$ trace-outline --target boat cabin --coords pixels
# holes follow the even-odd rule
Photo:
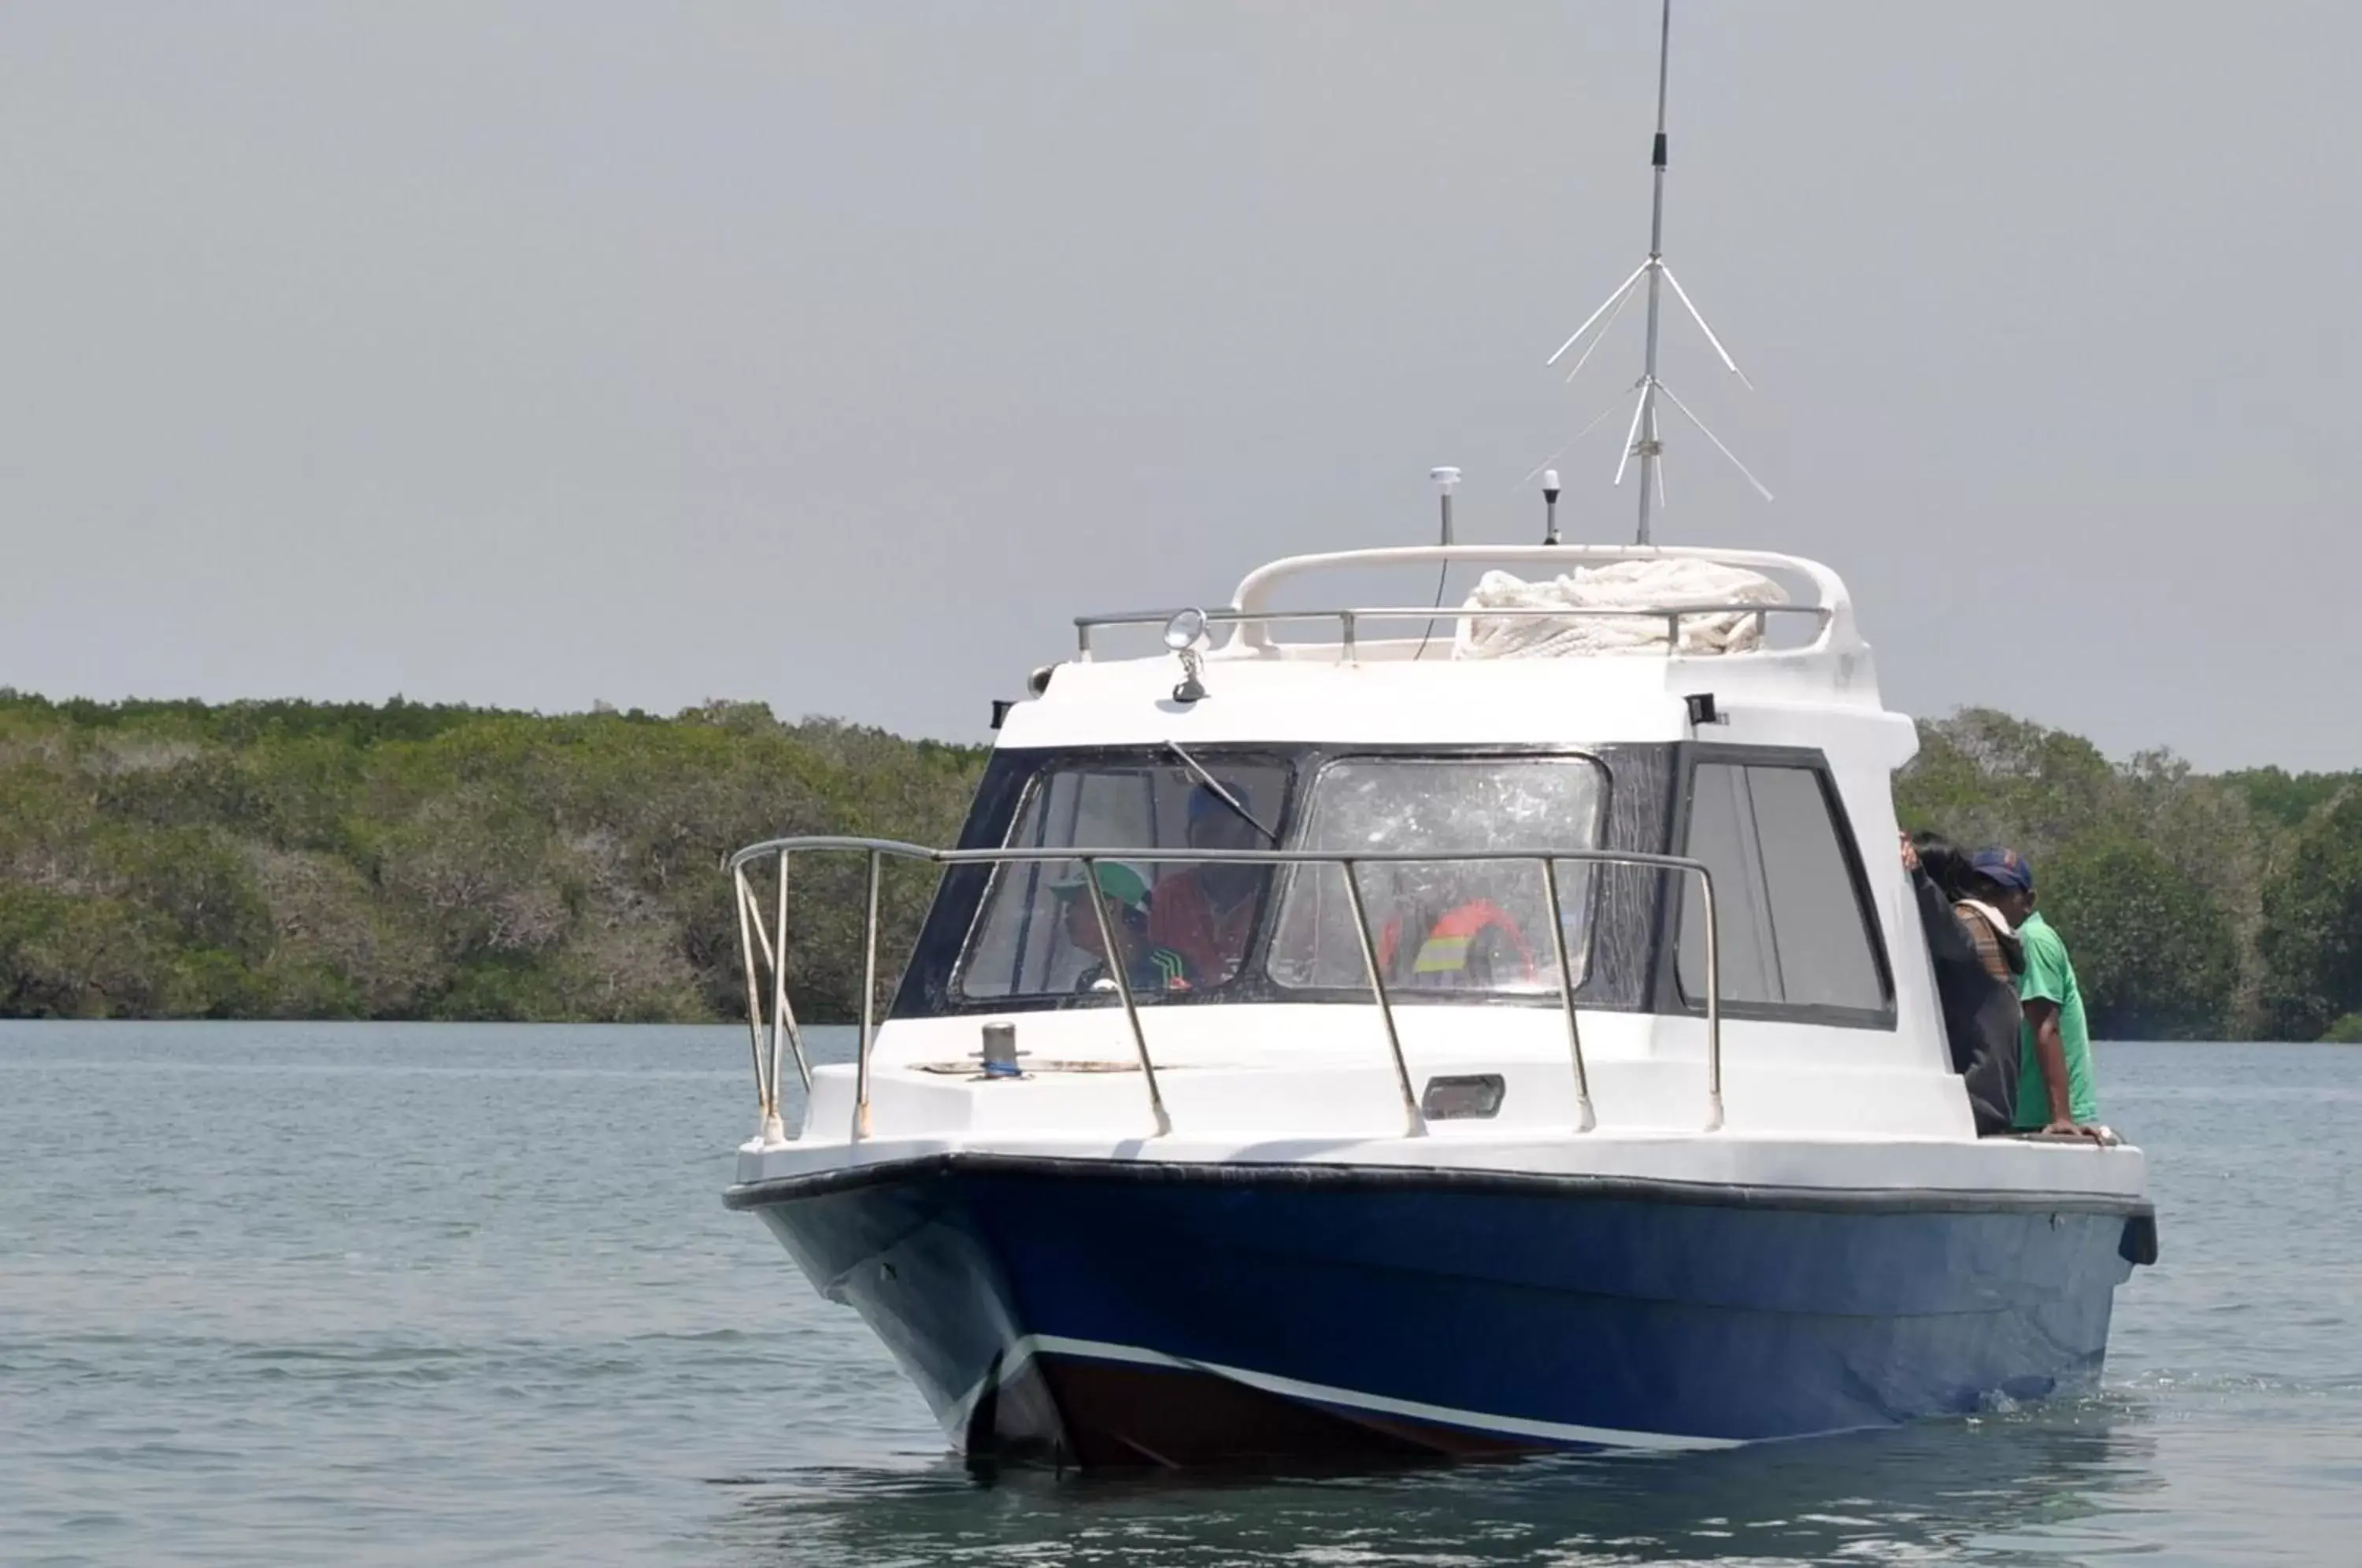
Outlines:
[[[1228,1131],[1364,1128],[1405,1113],[1418,1132],[1474,1096],[1483,1121],[1695,1130],[1729,1121],[1789,1132],[1971,1136],[1934,999],[1917,915],[1898,867],[1891,777],[1916,748],[1911,721],[1884,711],[1843,583],[1819,564],[1767,553],[1595,547],[1437,547],[1293,558],[1251,573],[1227,609],[1083,617],[1076,658],[1034,673],[1030,699],[1010,706],[971,813],[942,880],[889,1009],[867,1025],[855,1082],[814,1087],[813,1126],[941,1131],[1082,1116],[1070,1087],[1032,1108],[984,1076],[983,1025],[1009,1026],[1021,1077],[1148,1075],[1159,1128],[1183,1123],[1182,1098]],[[1451,607],[1292,609],[1290,593],[1341,572],[1396,566],[1487,569],[1469,603]],[[1314,1075],[1344,1063],[1353,1070],[1274,1099],[1213,1086],[1243,1071]],[[737,860],[753,948],[769,952],[754,862],[810,845],[753,846]],[[1164,648],[1111,658],[1110,641],[1162,631]],[[1437,1077],[1482,1079],[1476,1091],[1422,1087]]]

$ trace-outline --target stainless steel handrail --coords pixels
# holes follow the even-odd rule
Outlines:
[[[1572,997],[1574,988],[1571,958],[1567,949],[1556,859],[1542,862],[1548,917],[1551,926],[1553,960],[1559,975],[1562,996]],[[1595,1123],[1579,1033],[1573,1006],[1565,1008],[1573,1067],[1580,1132],[1590,1132]]]
[[[1354,921],[1356,937],[1389,1048],[1408,1135],[1422,1135],[1426,1129],[1423,1110],[1411,1085],[1390,999],[1385,992],[1381,958],[1373,938],[1356,863],[1349,859],[1339,862]]]
[[[1113,979],[1134,1045],[1149,1099],[1157,1137],[1168,1134],[1172,1128],[1144,1036],[1129,973],[1102,898],[1094,896],[1089,899],[1102,944],[1108,973]],[[1086,882],[1097,895],[1098,856],[1087,856],[1078,858],[1085,869]]]
[[[1362,607],[1301,611],[1249,611],[1227,608],[1202,612],[1207,626],[1264,627],[1279,623],[1333,621],[1339,624],[1341,656],[1350,663],[1358,657],[1360,623],[1364,620],[1455,621],[1479,617],[1531,618],[1636,618],[1665,621],[1668,657],[1678,654],[1682,621],[1699,615],[1748,615],[1757,620],[1759,635],[1768,633],[1768,618],[1773,614],[1805,615],[1826,625],[1835,612],[1822,604],[1693,602],[1650,606]],[[1179,610],[1112,613],[1075,617],[1079,658],[1087,662],[1093,656],[1093,632],[1106,627],[1165,625]]]
[[[1718,927],[1711,870],[1696,858],[1643,852],[1593,849],[1532,849],[1440,852],[1429,850],[1355,851],[1033,846],[941,850],[900,841],[841,835],[808,835],[764,841],[735,851],[725,863],[736,890],[763,1137],[767,1143],[784,1137],[778,1114],[778,1045],[786,1039],[808,1091],[812,1081],[809,1063],[786,996],[785,886],[789,857],[796,853],[857,853],[866,856],[868,873],[864,976],[851,1142],[868,1137],[872,1053],[876,1037],[876,953],[881,864],[888,856],[946,867],[1079,862],[1094,884],[1100,860],[1166,864],[1334,865],[1341,868],[1410,1134],[1425,1132],[1424,1119],[1411,1085],[1357,874],[1360,865],[1535,863],[1542,867],[1576,1097],[1578,1133],[1596,1127],[1577,1013],[1556,867],[1562,862],[1629,866],[1695,875],[1700,883],[1705,930],[1708,1119],[1705,1131],[1718,1131],[1724,1121],[1721,1067]],[[1125,964],[1109,964],[1146,1088],[1157,1136],[1172,1130]],[[764,929],[746,868],[767,856],[778,860],[779,909],[776,936]],[[758,963],[770,965],[774,998],[769,1072],[766,1074]],[[1102,904],[1093,900],[1103,944],[1110,955],[1120,951]]]

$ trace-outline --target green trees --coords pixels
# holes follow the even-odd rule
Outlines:
[[[405,703],[57,703],[0,691],[0,1015],[699,1020],[734,1015],[742,998],[723,855],[746,841],[791,833],[858,831],[947,843],[956,833],[983,755],[831,723],[781,724],[760,704],[711,704],[668,720],[611,712],[550,717]],[[814,867],[797,902],[798,999],[815,1020],[849,1016],[859,997],[858,867]],[[890,884],[884,952],[900,956],[931,891],[912,878]]]
[[[2350,785],[2324,797],[2294,833],[2264,894],[2261,946],[2267,961],[2262,1007],[2269,1030],[2291,1038],[2310,1039],[2330,1031],[2344,1039],[2362,1034],[2362,792]]]
[[[830,721],[781,723],[762,704],[710,703],[669,718],[612,712],[551,716],[409,703],[52,702],[0,690],[0,1015],[693,1020],[734,1018],[743,1005],[735,920],[720,858],[740,844],[793,833],[862,833],[945,845],[955,838],[985,754]],[[1904,826],[1939,829],[1966,847],[2005,842],[2035,859],[2045,909],[2073,951],[2096,1031],[2114,1037],[2362,1037],[2362,778],[2261,770],[2204,778],[2161,751],[2115,765],[2081,738],[1986,710],[1921,725],[1922,750],[1896,787]],[[861,861],[814,858],[797,867],[791,936],[799,1010],[814,1021],[852,1018],[859,1010]],[[934,884],[923,867],[887,869],[881,955],[889,973],[916,930]]]
[[[2068,938],[2093,1032],[2107,1038],[2220,1040],[2231,1031],[2241,951],[2230,914],[2217,899],[2185,877],[2155,847],[2129,836],[2089,835],[2070,842],[2040,867],[2045,916]]]
[[[2362,796],[2357,778],[2262,769],[2206,778],[2168,752],[2147,752],[2115,766],[2081,739],[1989,711],[1970,710],[1921,727],[1922,752],[1897,781],[1897,807],[1907,828],[1936,828],[1966,847],[2011,844],[2036,862],[2043,910],[2069,943],[2097,1033],[2120,1037],[2314,1039],[2362,1008]],[[2362,1015],[2346,1026],[2362,1036]]]

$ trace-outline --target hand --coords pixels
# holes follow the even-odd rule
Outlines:
[[[2071,1120],[2052,1120],[2043,1130],[2046,1135],[2089,1138],[2103,1146],[2113,1143],[2114,1140],[2111,1131],[2102,1126],[2077,1123]]]
[[[1906,872],[1915,873],[1921,867],[1918,854],[1907,833],[1900,835],[1902,862]]]

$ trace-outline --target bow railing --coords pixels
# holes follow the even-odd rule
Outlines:
[[[762,1140],[767,1146],[785,1143],[779,1095],[781,1067],[790,1058],[809,1096],[812,1066],[789,997],[786,933],[790,861],[797,854],[859,855],[866,861],[863,979],[850,1143],[870,1136],[872,1056],[878,1027],[876,1004],[880,887],[886,859],[916,861],[942,867],[1047,863],[1081,865],[1086,885],[1097,886],[1099,862],[1338,867],[1341,872],[1356,936],[1409,1135],[1425,1133],[1425,1118],[1409,1076],[1358,870],[1363,865],[1531,864],[1540,867],[1575,1094],[1577,1133],[1596,1127],[1574,995],[1573,957],[1569,952],[1558,867],[1566,862],[1638,867],[1696,877],[1705,922],[1707,1132],[1720,1130],[1724,1118],[1721,1070],[1718,928],[1711,871],[1694,858],[1632,851],[1589,849],[1330,851],[1271,849],[1016,847],[943,850],[887,839],[818,835],[768,840],[741,848],[725,863],[734,887]],[[1143,1080],[1155,1136],[1173,1131],[1126,964],[1113,961],[1108,966]],[[771,920],[767,924],[749,869],[767,858],[776,862]],[[1091,899],[1105,952],[1121,952],[1102,900]]]

